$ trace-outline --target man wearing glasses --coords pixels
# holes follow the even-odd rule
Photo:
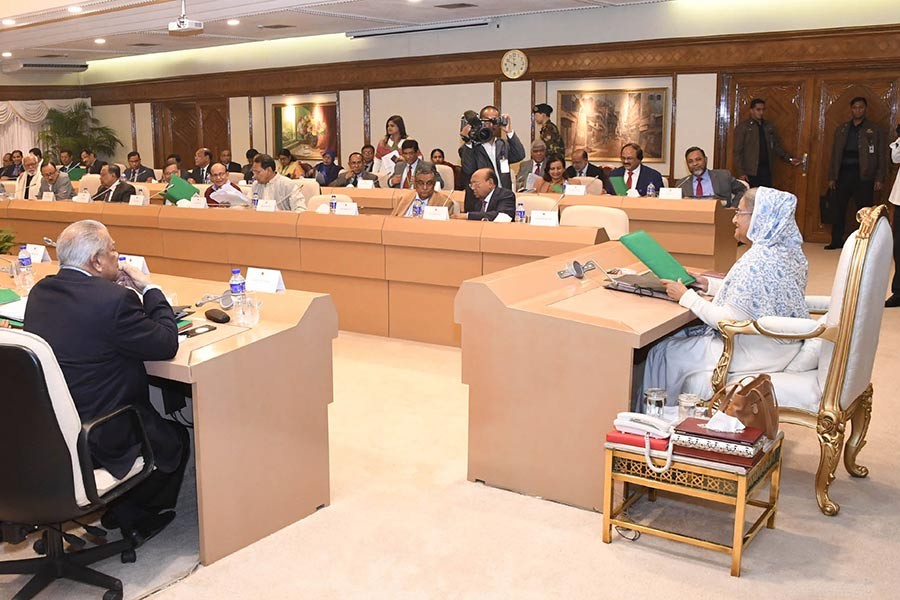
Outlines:
[[[43,198],[43,194],[47,192],[53,192],[55,200],[68,200],[73,198],[75,194],[72,184],[67,174],[61,172],[52,161],[47,161],[42,165],[41,170],[42,178],[40,186],[38,198]]]
[[[393,216],[412,217],[416,200],[419,200],[423,209],[427,206],[447,206],[451,215],[454,211],[454,205],[449,196],[435,192],[435,186],[437,174],[433,165],[429,162],[427,166],[421,166],[414,172],[414,184],[415,194],[401,200],[393,212]]]
[[[452,216],[455,218],[473,220],[485,220],[494,221],[500,213],[505,213],[512,219],[514,215],[516,203],[515,195],[511,190],[498,186],[497,174],[491,168],[483,168],[475,171],[471,177],[465,200],[465,212]]]

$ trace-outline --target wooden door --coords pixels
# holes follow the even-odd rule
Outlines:
[[[165,165],[165,157],[172,153],[180,154],[183,160],[183,167],[188,170],[194,166],[193,158],[196,150],[201,147],[208,147],[212,151],[214,160],[217,160],[220,150],[229,148],[230,138],[228,104],[225,99],[214,100],[152,103],[154,123],[154,162],[158,169]]]
[[[881,157],[889,166],[890,158],[887,144],[894,140],[898,113],[898,89],[900,81],[895,72],[878,72],[843,71],[827,73],[817,77],[815,85],[814,116],[815,123],[811,145],[807,196],[817,198],[826,191],[828,183],[828,171],[835,131],[840,124],[850,120],[850,101],[857,96],[865,97],[868,104],[867,117],[879,127],[885,139],[885,155]],[[830,226],[820,224],[817,200],[812,207],[809,202],[800,225],[807,241],[826,242],[830,240]],[[875,203],[884,202],[894,181],[885,176],[882,191],[875,194]],[[854,211],[848,210],[847,220],[855,222]],[[846,231],[851,231],[856,228],[855,224]],[[893,173],[888,167],[885,173]]]

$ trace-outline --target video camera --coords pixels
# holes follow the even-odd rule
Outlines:
[[[508,124],[508,118],[504,117],[500,117],[487,119],[481,119],[475,111],[467,110],[461,118],[460,130],[464,129],[466,125],[470,125],[471,128],[467,136],[464,136],[464,140],[476,143],[484,143],[491,139],[493,127],[498,125],[504,127]]]

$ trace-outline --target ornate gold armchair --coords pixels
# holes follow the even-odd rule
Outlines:
[[[892,257],[892,233],[883,206],[861,209],[856,215],[861,227],[846,240],[840,257],[830,297],[807,297],[811,312],[825,312],[819,320],[776,317],[765,317],[755,321],[721,321],[719,327],[724,339],[723,353],[712,376],[712,389],[717,391],[725,386],[737,335],[762,335],[780,339],[805,340],[800,354],[784,372],[770,374],[776,391],[781,421],[816,429],[821,451],[815,483],[817,501],[823,513],[833,517],[841,508],[827,494],[843,449],[844,467],[853,477],[866,477],[869,469],[856,463],[857,455],[864,445],[871,414],[872,394],[871,376],[878,342]],[[852,428],[845,445],[845,426],[849,422]]]

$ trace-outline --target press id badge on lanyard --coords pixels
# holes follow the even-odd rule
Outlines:
[[[868,150],[869,154],[875,154],[875,145],[870,143],[868,147]]]
[[[503,158],[499,160],[499,166],[500,172],[506,174],[510,173],[510,168],[508,159]]]

